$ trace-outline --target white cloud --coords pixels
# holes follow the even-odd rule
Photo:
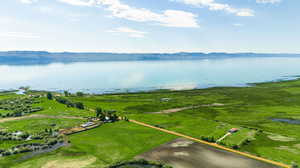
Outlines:
[[[190,82],[192,83],[178,83],[167,85],[161,87],[161,89],[176,90],[188,90],[195,89],[199,86],[198,85],[197,83]]]
[[[268,3],[274,4],[275,3],[279,3],[282,1],[280,0],[256,0],[257,3],[267,4]]]
[[[91,6],[95,4],[95,0],[58,0],[58,1],[72,5],[79,6]]]
[[[188,12],[177,10],[166,10],[161,13],[156,13],[144,8],[136,8],[123,3],[119,0],[57,0],[71,5],[84,6],[104,6],[106,10],[111,12],[113,17],[114,17],[140,22],[155,22],[159,24],[159,25],[171,27],[190,27],[194,28],[199,27],[199,26],[197,22],[197,17],[195,14]]]
[[[0,37],[4,37],[15,38],[25,38],[30,39],[39,38],[41,37],[30,33],[18,32],[6,32],[4,33],[0,33]]]
[[[218,3],[214,1],[216,0],[171,0],[169,1],[174,1],[181,2],[188,5],[191,5],[199,7],[207,7],[209,10],[214,11],[225,11],[229,13],[232,13],[238,16],[254,16],[254,11],[250,9],[246,8],[235,8],[229,5],[230,4]]]
[[[234,24],[232,24],[234,25],[232,26],[241,27],[245,25],[240,23],[236,23]]]
[[[129,35],[130,37],[137,38],[143,38],[146,36],[144,35],[148,33],[147,32],[139,31],[131,28],[125,27],[120,27],[112,30],[110,30],[106,32],[115,33],[125,33]]]
[[[27,4],[31,4],[37,2],[39,0],[20,0],[21,3]]]
[[[173,10],[166,10],[158,21],[160,21],[160,24],[164,26],[173,27],[192,27],[196,28],[199,27],[199,26],[196,20],[197,16],[195,14],[183,11]]]

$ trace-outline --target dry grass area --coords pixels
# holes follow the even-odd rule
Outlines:
[[[270,140],[285,142],[295,141],[297,139],[290,137],[283,136],[281,135],[271,134],[267,136],[269,137],[268,138],[272,139]]]
[[[95,162],[96,160],[96,158],[94,157],[84,157],[86,158],[70,159],[54,160],[48,161],[44,166],[43,164],[42,168],[83,168]]]
[[[275,148],[279,150],[283,150],[296,154],[300,154],[300,153],[297,149],[287,146],[282,146]]]
[[[213,107],[224,106],[224,104],[218,103],[214,103],[212,104],[208,104],[193,106],[184,107],[180,108],[176,108],[164,110],[157,112],[153,112],[151,113],[158,114],[165,114],[178,112],[191,109],[195,108],[204,107]]]
[[[51,118],[54,119],[52,118],[56,119],[54,118],[67,119],[84,119],[83,117],[69,116],[56,116],[46,115],[38,114],[35,114],[26,116],[18,117],[12,117],[0,119],[0,123],[11,121],[21,120],[25,119],[34,118]]]

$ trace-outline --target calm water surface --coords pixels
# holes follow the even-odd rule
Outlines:
[[[53,90],[58,91],[62,90],[77,91],[79,90],[87,92],[96,93],[115,92],[134,91],[160,89],[186,89],[201,88],[217,86],[242,86],[251,83],[277,80],[282,79],[290,79],[291,77],[300,75],[300,58],[291,57],[278,58],[239,58],[195,60],[189,61],[167,61],[111,62],[76,63],[68,64],[63,64],[57,63],[46,65],[28,65],[20,66],[0,65],[0,90],[14,89],[23,86],[29,86],[33,89],[44,90]]]

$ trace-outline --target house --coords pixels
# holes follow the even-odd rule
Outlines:
[[[81,127],[85,128],[91,126],[95,125],[95,123],[93,122],[88,122],[86,123],[81,125]]]
[[[162,98],[161,101],[163,102],[167,102],[171,100],[171,98]]]
[[[106,115],[104,122],[109,122],[107,123],[112,122],[111,118],[107,116]]]
[[[231,133],[235,133],[239,131],[239,129],[237,128],[232,128],[227,132]]]
[[[23,133],[24,132],[18,131],[13,133],[12,132],[12,136],[21,136]]]

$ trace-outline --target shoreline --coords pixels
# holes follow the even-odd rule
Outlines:
[[[80,89],[72,91],[69,91],[73,89],[69,89],[63,90],[61,89],[54,89],[56,90],[48,89],[50,90],[44,89],[40,89],[42,90],[36,89],[29,89],[30,91],[35,92],[51,92],[61,94],[65,91],[67,91],[74,94],[77,92],[82,92],[87,95],[110,95],[131,94],[138,94],[153,93],[158,92],[156,93],[164,92],[168,93],[169,92],[180,92],[189,91],[202,90],[218,88],[238,88],[253,87],[266,84],[288,82],[300,80],[300,75],[296,75],[298,76],[285,76],[284,78],[267,81],[263,82],[251,83],[240,84],[228,86],[219,86],[203,87],[199,87],[184,89],[171,89],[163,88],[165,89],[159,88],[149,87],[148,89],[146,88],[140,89],[142,88],[138,88],[118,89],[112,89],[115,91],[102,91],[101,93],[93,92],[87,92],[83,90],[91,90],[89,89]],[[0,87],[0,94],[3,93],[15,92],[17,94],[16,92],[20,92],[22,86],[20,86],[19,89],[14,88],[10,89],[1,89]],[[122,90],[127,90],[125,91]]]

